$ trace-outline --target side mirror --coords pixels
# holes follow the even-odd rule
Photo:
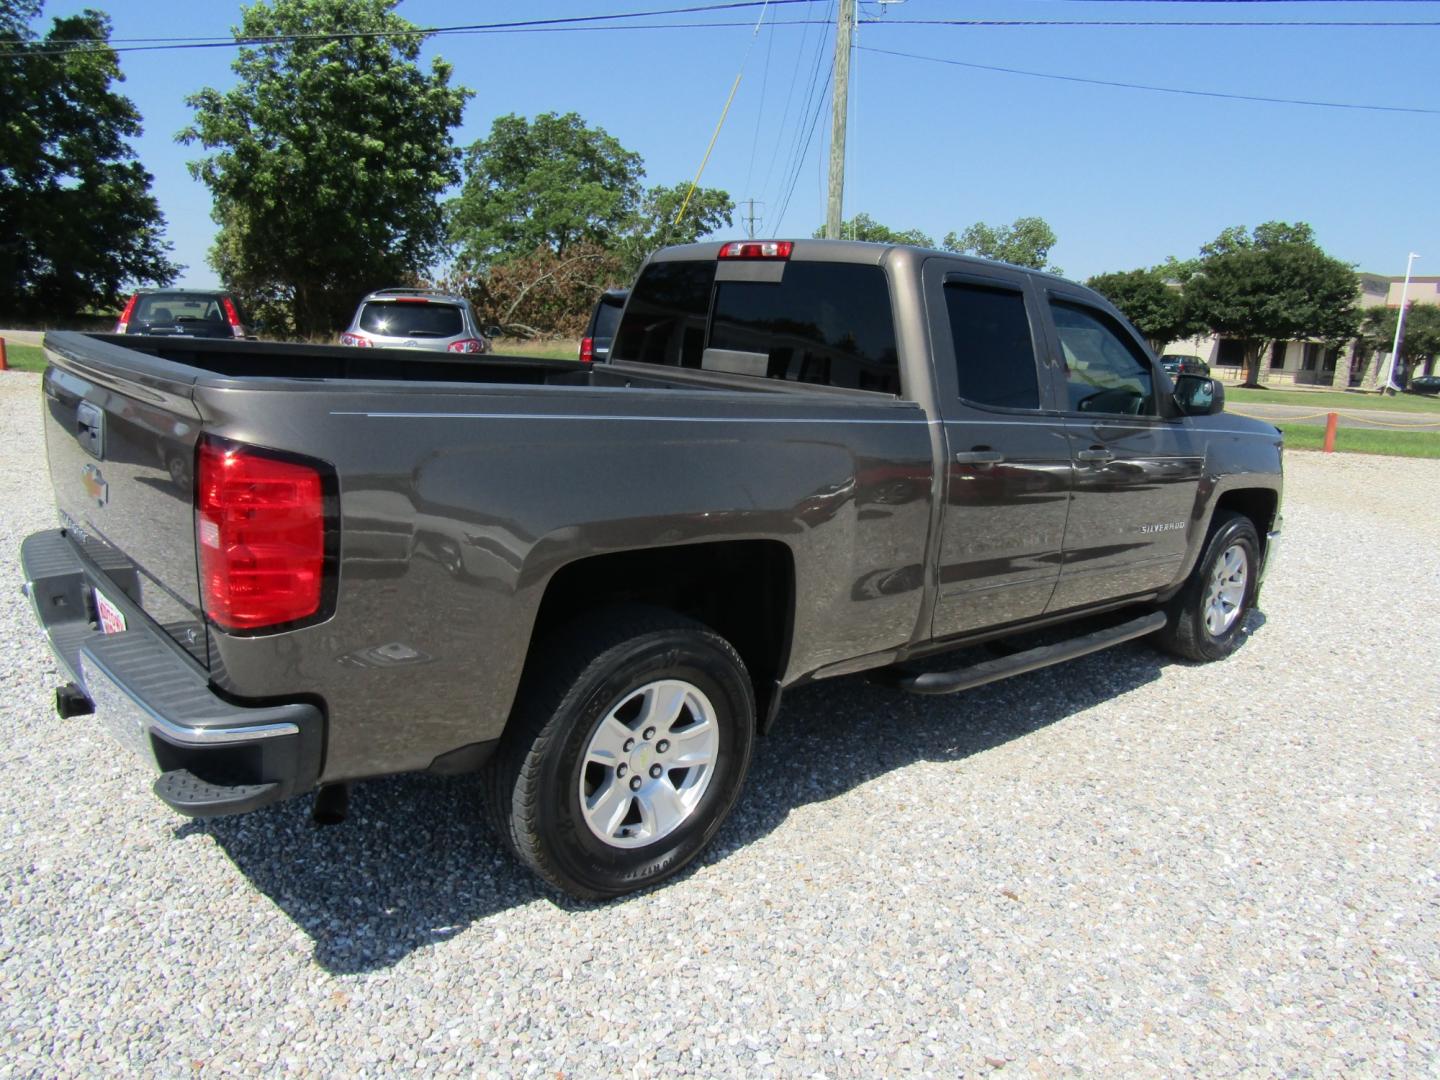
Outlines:
[[[483,332],[484,336],[489,339],[495,339],[503,336],[503,329],[498,325],[492,325],[484,327]]]
[[[1190,374],[1180,374],[1175,379],[1174,399],[1181,413],[1190,416],[1214,415],[1223,411],[1225,400],[1224,385],[1218,379]]]

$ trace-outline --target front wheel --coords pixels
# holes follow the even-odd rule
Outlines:
[[[656,609],[630,608],[603,613],[543,644],[527,670],[516,709],[489,776],[491,816],[503,840],[527,866],[560,889],[583,899],[609,898],[654,884],[676,874],[706,846],[735,804],[748,767],[755,726],[753,691],[743,661],[726,640],[694,620]]]
[[[1259,565],[1259,538],[1250,518],[1230,511],[1217,511],[1203,554],[1189,580],[1168,606],[1169,621],[1157,638],[1164,649],[1184,658],[1201,662],[1223,659],[1237,649],[1246,616],[1254,603]]]

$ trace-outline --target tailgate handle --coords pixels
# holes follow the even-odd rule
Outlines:
[[[1079,451],[1076,455],[1078,460],[1088,462],[1108,462],[1114,460],[1114,454],[1107,449],[1101,448],[1093,448]]]
[[[78,441],[85,450],[98,459],[103,457],[104,441],[104,411],[90,402],[82,402],[77,406],[76,422]]]

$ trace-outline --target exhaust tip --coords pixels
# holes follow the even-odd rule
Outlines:
[[[312,822],[317,826],[334,826],[344,822],[348,814],[348,806],[349,784],[340,783],[321,786],[317,791],[312,811]]]
[[[68,683],[55,689],[54,706],[59,718],[66,719],[78,716],[90,715],[94,713],[94,702],[74,683]]]

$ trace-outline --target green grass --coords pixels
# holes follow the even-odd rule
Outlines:
[[[1426,458],[1440,458],[1440,431],[1410,432],[1349,428],[1339,428],[1336,434],[1335,452]],[[1284,434],[1286,449],[1323,450],[1325,428],[1319,424],[1283,423],[1276,424]]]
[[[43,349],[37,346],[18,344],[6,342],[7,363],[9,368],[22,371],[39,372],[43,371],[46,363]]]
[[[1304,406],[1318,411],[1375,410],[1440,414],[1440,395],[1432,396],[1401,394],[1390,396],[1330,391],[1251,389],[1226,385],[1226,403],[1269,404]]]
[[[502,356],[523,356],[577,360],[579,352],[579,339],[556,339],[523,341],[507,339],[500,339],[493,344],[495,354]]]

